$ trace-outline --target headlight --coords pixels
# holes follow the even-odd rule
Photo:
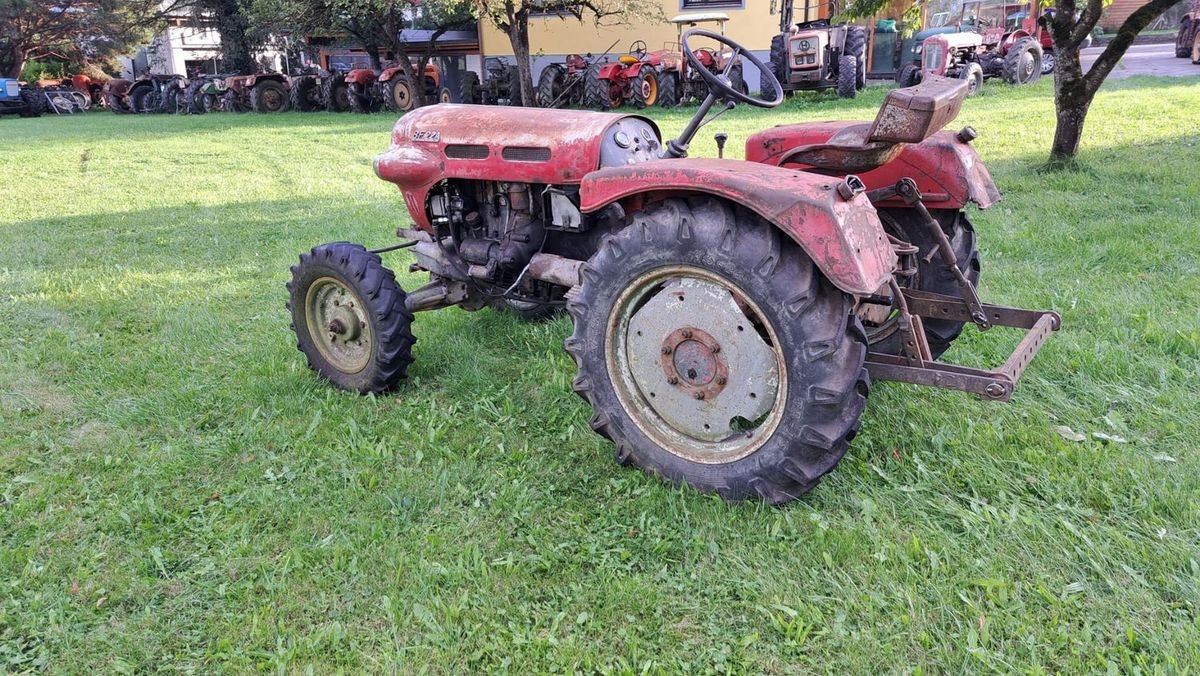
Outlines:
[[[923,45],[916,45],[914,48],[914,53],[918,55],[922,53]]]

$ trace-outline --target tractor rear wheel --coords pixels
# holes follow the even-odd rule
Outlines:
[[[866,58],[867,36],[865,28],[857,26],[848,26],[844,46],[844,53],[856,57],[855,84],[857,90],[862,90],[866,84]]]
[[[785,35],[778,34],[773,37],[771,42],[769,62],[772,71],[781,84],[786,88],[788,81],[788,65],[789,63]]]
[[[677,74],[673,72],[666,72],[659,75],[659,81],[658,106],[666,108],[673,108],[679,105],[679,79]]]
[[[411,83],[406,75],[397,74],[384,85],[386,96],[386,106],[391,112],[402,113],[411,111],[415,104]]]
[[[1022,38],[1010,47],[1004,58],[1003,69],[1003,76],[1005,81],[1014,85],[1025,85],[1035,83],[1042,76],[1042,49],[1040,43],[1033,38]]]
[[[350,109],[348,85],[345,81],[345,75],[341,73],[336,73],[325,79],[322,88],[322,98],[327,112],[346,112]]]
[[[523,96],[521,90],[521,78],[519,68],[515,65],[509,65],[506,69],[506,73],[508,80],[506,92],[507,105],[514,106],[523,106]]]
[[[543,68],[539,78],[536,94],[536,102],[539,108],[560,108],[565,106],[566,102],[563,95],[566,76],[564,69],[559,64],[550,64]]]
[[[810,489],[839,462],[857,431],[870,383],[865,368],[866,338],[858,321],[850,313],[851,299],[826,281],[800,247],[756,216],[711,198],[666,200],[632,215],[631,225],[606,239],[582,269],[578,296],[567,303],[575,328],[565,345],[580,371],[572,387],[593,407],[592,428],[615,443],[617,460],[672,481],[731,499],[755,499],[782,505]]]
[[[321,98],[321,89],[315,76],[307,75],[295,78],[292,82],[290,106],[294,110],[304,112],[311,112],[320,110],[324,107]]]
[[[585,80],[585,105],[590,108],[602,110],[609,110],[612,106],[609,81],[599,79],[599,65],[590,65],[588,69]]]
[[[25,105],[18,112],[19,117],[31,118],[41,116],[46,108],[45,97],[40,90],[25,88],[19,91],[19,97]]]
[[[749,89],[747,84],[744,79],[743,69],[741,64],[736,64],[730,71],[729,75],[731,84],[736,90],[744,95],[749,95]]]
[[[1192,20],[1188,17],[1184,17],[1181,22],[1176,36],[1175,47],[1175,58],[1186,58],[1191,55],[1192,41],[1188,40],[1192,35]]]
[[[977,62],[968,62],[962,66],[959,76],[959,78],[968,82],[967,96],[974,96],[982,93],[984,81],[984,77],[982,67]]]
[[[473,71],[467,71],[463,75],[460,87],[460,102],[466,104],[482,104],[481,87],[479,76]]]
[[[657,104],[659,92],[659,85],[657,75],[652,68],[643,67],[631,83],[630,96],[630,101],[635,108],[643,108]]]
[[[247,108],[243,104],[241,98],[236,91],[231,88],[225,92],[223,99],[223,110],[227,112],[242,113],[247,112]]]
[[[936,256],[928,260],[925,254],[935,248],[937,244],[924,225],[918,212],[912,209],[886,208],[880,211],[885,230],[891,236],[916,246],[920,253],[912,255],[901,261],[903,267],[915,269],[914,276],[897,278],[902,287],[959,298],[959,287],[956,278],[948,265]],[[930,210],[955,250],[958,267],[972,284],[978,285],[980,277],[980,256],[976,243],[976,234],[965,212],[953,210]],[[903,352],[895,314],[877,323],[863,317],[872,351],[901,356]],[[933,358],[938,359],[961,333],[964,322],[929,318],[923,320],[927,340]]]
[[[356,244],[338,242],[319,246],[300,256],[300,263],[291,267],[292,279],[287,285],[292,326],[298,340],[298,349],[306,355],[310,367],[338,388],[365,393],[388,391],[405,377],[407,367],[412,361],[412,347],[416,340],[411,332],[412,314],[405,306],[406,295],[397,283],[393,272],[382,265],[379,256]]]
[[[274,80],[265,80],[257,83],[249,92],[250,106],[253,110],[259,113],[278,113],[287,111],[289,102],[289,93],[282,83]]]
[[[844,55],[839,58],[838,64],[837,81],[836,89],[839,97],[844,98],[855,98],[857,91],[857,58],[851,55]]]

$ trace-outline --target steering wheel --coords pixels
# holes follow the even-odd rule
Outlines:
[[[707,83],[712,94],[719,94],[724,98],[742,102],[756,107],[773,108],[782,103],[784,95],[782,86],[770,67],[764,63],[741,45],[724,36],[703,29],[692,29],[683,34],[681,48],[690,65]],[[758,70],[760,78],[760,90],[766,91],[768,84],[773,90],[774,97],[770,98],[761,98],[742,93],[732,85],[729,75],[740,54]],[[700,63],[698,58],[688,44],[691,37],[700,37],[712,40],[733,51],[722,72],[714,73]]]
[[[640,59],[644,58],[648,50],[647,45],[644,41],[639,39],[632,43],[628,53],[636,56]]]

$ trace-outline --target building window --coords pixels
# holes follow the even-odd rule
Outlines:
[[[732,9],[743,9],[745,5],[745,0],[680,0],[680,10]]]

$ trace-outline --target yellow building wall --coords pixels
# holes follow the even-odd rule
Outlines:
[[[680,14],[721,12],[730,17],[725,25],[726,35],[754,51],[769,50],[771,38],[778,32],[779,15],[770,13],[771,0],[745,0],[743,8],[681,9],[681,0],[662,0],[661,18],[658,22],[642,20],[632,24],[613,23],[618,17],[605,18],[605,24],[598,26],[588,17],[579,22],[572,17],[538,16],[530,17],[530,52],[532,57],[575,53],[600,55],[614,43],[611,55],[625,54],[634,41],[643,40],[651,51],[677,42],[677,27],[668,20]],[[513,56],[513,51],[506,34],[484,20],[480,27],[480,49],[484,56]],[[697,27],[718,32],[716,24],[708,23]]]

